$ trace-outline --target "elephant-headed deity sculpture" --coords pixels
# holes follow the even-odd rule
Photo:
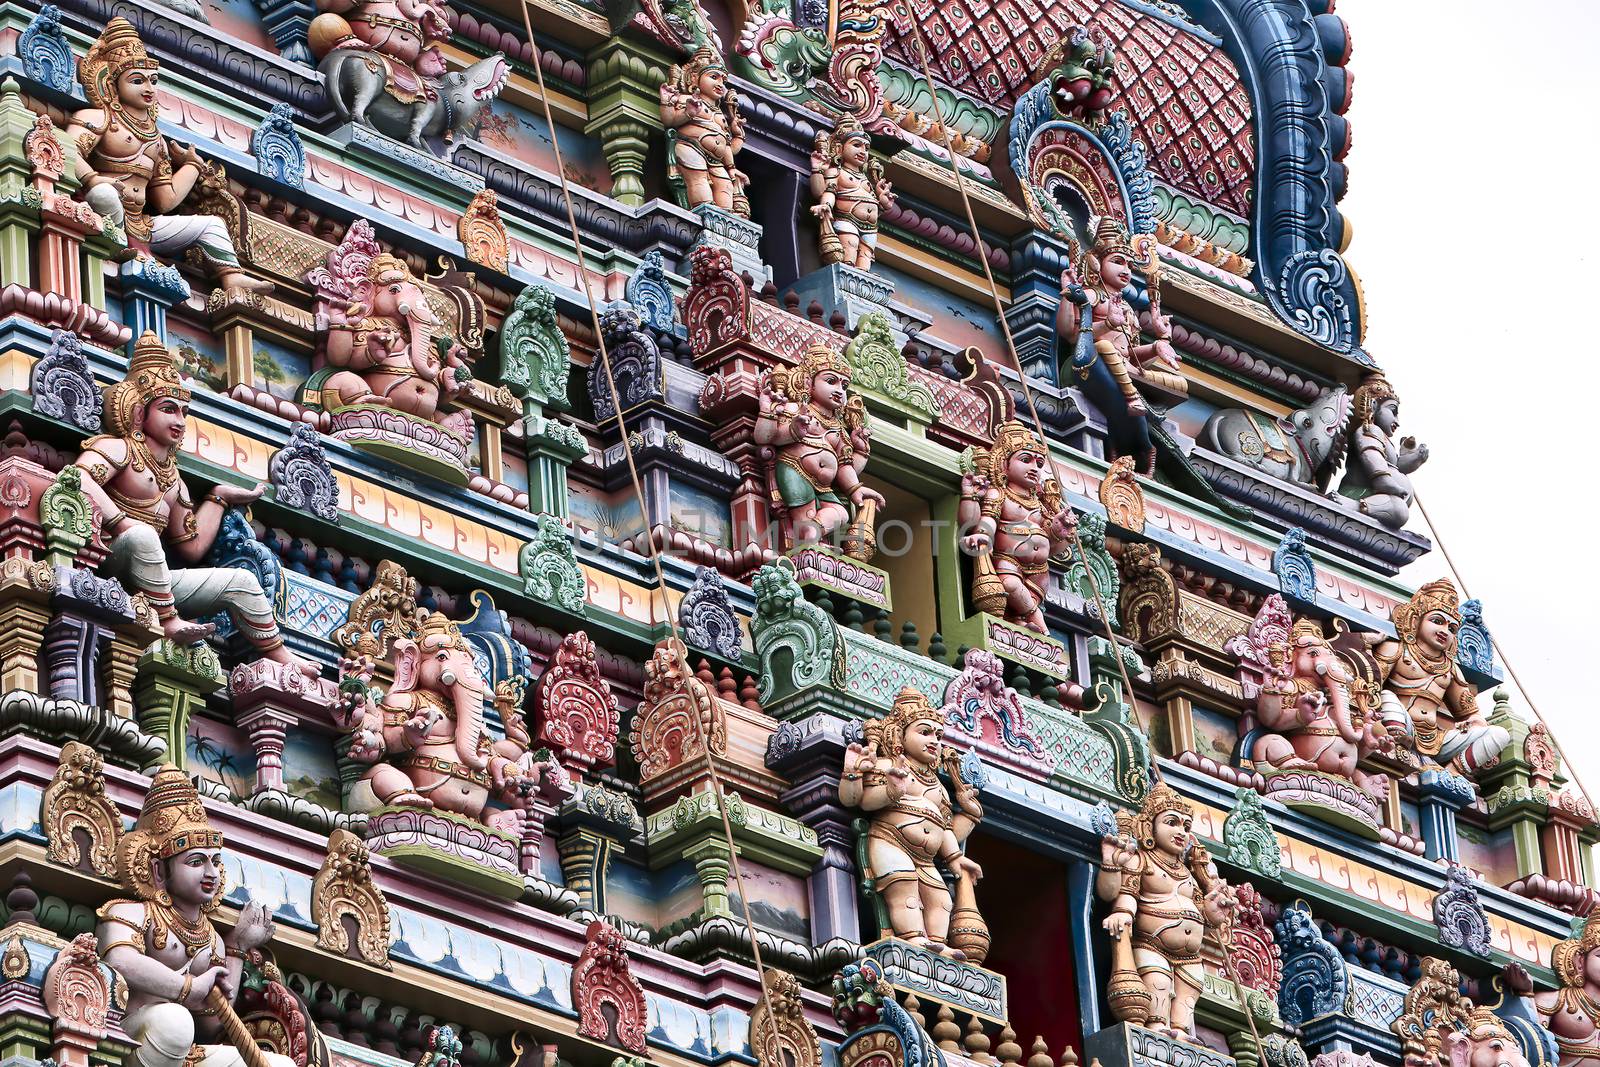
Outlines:
[[[1199,444],[1225,457],[1247,465],[1264,474],[1325,492],[1345,461],[1346,435],[1353,399],[1344,386],[1318,394],[1310,404],[1283,417],[1271,416],[1244,408],[1224,408],[1213,413],[1199,433]]]
[[[982,869],[964,853],[965,842],[984,814],[978,795],[986,777],[974,754],[964,758],[942,741],[943,717],[923,693],[909,687],[901,690],[888,716],[865,723],[863,741],[849,744],[838,789],[841,804],[864,811],[870,820],[860,846],[862,867],[881,906],[879,912],[884,934],[955,959],[981,962],[989,947],[989,932],[976,908],[974,888]],[[954,789],[954,803],[938,774],[945,770]],[[955,878],[954,896],[939,868],[944,867]]]
[[[1069,555],[1075,538],[1076,514],[1062,502],[1062,493],[1047,449],[1035,433],[1014,419],[996,427],[992,447],[974,450],[970,469],[963,477],[957,524],[967,531],[962,548],[973,555],[972,599],[975,609],[1044,634],[1048,632],[1043,609],[1051,561]]]
[[[318,59],[330,102],[342,119],[428,152],[431,139],[447,142],[472,128],[482,110],[501,92],[511,71],[502,53],[496,53],[452,73],[438,44],[451,36],[448,4],[434,0],[317,0],[318,15],[308,29],[310,47]]]
[[[1102,925],[1112,939],[1112,969],[1106,996],[1114,1017],[1184,1041],[1194,1040],[1195,1009],[1203,987],[1202,943],[1208,935],[1225,946],[1238,901],[1233,889],[1215,872],[1208,851],[1194,839],[1192,806],[1170,787],[1161,783],[1150,790],[1138,812],[1122,811],[1117,814],[1117,832],[1104,838],[1095,893],[1111,907]]]
[[[748,219],[751,208],[745,191],[750,178],[736,166],[736,156],[744,143],[744,121],[739,113],[737,92],[728,84],[728,71],[719,56],[709,47],[702,46],[683,66],[674,66],[659,91],[661,121],[669,132],[669,179],[683,204],[691,209],[707,205]]]
[[[851,368],[840,353],[824,344],[812,344],[796,367],[772,369],[763,380],[753,435],[766,467],[771,502],[787,547],[815,544],[829,538],[853,519],[846,540],[846,554],[862,562],[870,561],[875,545],[872,529],[884,498],[861,480],[871,447],[863,399],[850,392]]]
[[[1417,979],[1405,996],[1403,1011],[1391,1024],[1391,1029],[1401,1040],[1404,1067],[1529,1067],[1532,1061],[1546,1067],[1549,1038],[1530,1018],[1521,1017],[1518,999],[1503,1000],[1498,1010],[1476,1004],[1461,991],[1461,975],[1447,961],[1434,957],[1423,957]]]
[[[1254,693],[1254,706],[1241,725],[1241,757],[1249,759],[1264,779],[1264,794],[1370,837],[1376,837],[1390,786],[1387,775],[1362,768],[1361,761],[1373,753],[1392,754],[1396,745],[1379,713],[1380,697],[1377,662],[1361,647],[1337,647],[1328,639],[1320,622],[1309,618],[1293,619],[1281,595],[1269,595],[1246,633],[1230,640],[1225,650],[1238,657],[1247,696]]]
[[[1488,723],[1477,705],[1477,688],[1468,682],[1458,661],[1458,637],[1462,619],[1457,591],[1448,579],[1422,585],[1409,601],[1394,608],[1391,617],[1397,636],[1365,635],[1379,668],[1382,687],[1380,715],[1397,741],[1402,758],[1413,765],[1436,764],[1471,779],[1495,764],[1511,739],[1506,728]]]
[[[515,895],[521,892],[525,836],[543,827],[529,815],[537,798],[550,799],[565,788],[568,778],[546,749],[534,750],[522,711],[523,679],[503,679],[491,696],[475,650],[457,624],[436,611],[396,609],[374,632],[366,605],[358,598],[350,622],[335,635],[349,653],[341,665],[341,690],[347,695],[340,720],[349,737],[348,760],[368,767],[349,790],[348,807],[369,813],[369,844],[373,850]],[[376,656],[388,644],[394,680],[380,696],[375,686]],[[497,710],[503,736],[495,736],[486,719],[490,704]],[[380,596],[395,583],[379,581],[372,592]]]
[[[1402,529],[1408,521],[1414,493],[1409,476],[1430,457],[1427,446],[1408,436],[1396,443],[1393,439],[1399,424],[1399,398],[1382,374],[1376,373],[1366,379],[1356,392],[1345,437],[1347,456],[1344,476],[1338,488],[1339,495],[1357,501],[1360,511],[1393,531]]]
[[[382,251],[368,222],[359,219],[321,265],[306,275],[316,294],[317,364],[302,393],[304,402],[328,410],[332,435],[351,444],[458,484],[465,483],[467,456],[475,426],[468,411],[447,409],[451,401],[469,389],[472,377],[464,346],[448,334],[431,287],[414,277],[406,261]]]
[[[244,273],[226,219],[201,207],[205,201],[232,200],[222,166],[202,159],[193,148],[161,136],[158,125],[158,62],[148,54],[135,26],[120,16],[112,18],[79,64],[78,76],[90,108],[73,113],[66,133],[77,149],[77,175],[81,183],[78,195],[97,213],[122,227],[132,248],[170,259],[186,252],[214,275],[223,290],[270,292],[272,284]],[[187,203],[191,213],[179,212]]]

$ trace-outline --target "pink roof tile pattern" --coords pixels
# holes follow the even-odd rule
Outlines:
[[[1255,152],[1250,98],[1234,65],[1223,52],[1182,28],[1110,0],[891,0],[887,54],[917,70],[922,66],[911,25],[920,24],[936,76],[950,86],[1000,107],[1009,108],[1021,93],[1044,76],[1046,54],[1074,23],[1097,24],[1114,42],[1117,93],[1112,106],[1127,106],[1157,176],[1175,188],[1237,215],[1249,217]]]

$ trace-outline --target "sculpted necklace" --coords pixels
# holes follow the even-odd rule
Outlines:
[[[1160,850],[1152,850],[1152,857],[1158,866],[1167,874],[1176,881],[1181,881],[1190,875],[1182,857],[1174,861],[1169,860]]]
[[[170,455],[164,461],[157,458],[149,447],[141,430],[131,436],[132,456],[130,465],[134,471],[150,471],[155,477],[158,487],[163,494],[172,488],[178,478],[178,471],[176,457]]]
[[[1036,494],[1023,494],[1013,489],[1008,483],[1005,488],[1005,496],[1011,501],[1028,510],[1037,510],[1042,506]]]
[[[155,914],[156,923],[159,929],[172,931],[186,947],[191,957],[200,949],[211,944],[214,932],[211,922],[203,914],[193,921],[187,920],[173,907],[152,901],[151,907]]]

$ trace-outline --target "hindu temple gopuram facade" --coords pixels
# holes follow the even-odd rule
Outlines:
[[[1507,693],[1483,607],[1446,575],[1417,589],[1396,575],[1430,551],[1411,478],[1427,458],[1363,334],[1363,293],[1344,257],[1349,35],[1331,0],[148,0],[5,0],[0,23],[0,1067],[720,1067],[1555,1067],[1600,1058],[1600,928],[1589,860],[1597,819],[1548,730]]]

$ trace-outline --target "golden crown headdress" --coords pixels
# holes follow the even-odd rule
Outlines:
[[[1114,218],[1109,216],[1100,216],[1095,221],[1095,230],[1091,253],[1098,257],[1119,253],[1131,258],[1135,257],[1136,253],[1126,228]]]
[[[89,49],[79,64],[78,76],[90,105],[103,109],[121,110],[115,88],[117,79],[129,70],[136,69],[156,70],[160,64],[149,56],[136,28],[125,18],[118,16],[109,21],[100,36]]]
[[[127,373],[123,380],[106,387],[104,391],[107,431],[116,436],[129,436],[139,428],[137,415],[140,408],[159,398],[168,397],[187,403],[191,398],[191,392],[182,379],[172,355],[159,336],[152,331],[146,331],[135,344]]]
[[[371,258],[367,270],[367,275],[370,280],[375,280],[390,272],[397,272],[409,278],[411,277],[410,267],[404,260],[390,253],[382,253]]]
[[[774,383],[785,397],[795,402],[803,403],[809,398],[811,385],[816,375],[825,371],[833,371],[848,380],[852,373],[851,367],[840,352],[826,344],[814,343],[809,347],[797,366],[786,371],[774,371]]]
[[[1386,400],[1399,400],[1398,396],[1391,385],[1380,372],[1366,377],[1356,391],[1352,404],[1352,416],[1357,426],[1363,426],[1369,423],[1379,404]]]
[[[1456,620],[1460,620],[1459,595],[1450,579],[1440,579],[1421,586],[1407,603],[1397,606],[1392,613],[1392,621],[1402,638],[1414,635],[1422,619],[1431,611],[1439,611]]]
[[[1566,939],[1556,944],[1552,951],[1551,966],[1565,987],[1582,988],[1585,983],[1583,956],[1600,947],[1600,910],[1590,914],[1586,920],[1580,936]]]
[[[1153,828],[1160,816],[1170,811],[1175,811],[1191,819],[1195,813],[1193,807],[1187,800],[1165,783],[1160,783],[1150,789],[1137,813],[1123,811],[1118,814],[1119,830],[1130,834],[1146,849],[1154,846]]]
[[[1326,633],[1321,622],[1311,618],[1300,618],[1295,621],[1290,631],[1289,639],[1291,646],[1298,646],[1302,640],[1313,640],[1320,643],[1325,643],[1327,639]]]
[[[156,900],[161,892],[154,880],[153,864],[195,849],[221,849],[224,835],[211,827],[197,790],[183,771],[169,764],[160,768],[154,776],[135,827],[120,840],[118,847],[119,874],[124,886],[144,901]],[[214,907],[225,891],[219,880],[219,885],[210,907]]]
[[[835,125],[832,136],[836,146],[841,145],[848,140],[856,138],[869,139],[869,134],[861,122],[853,117],[846,117],[839,120]]]
[[[875,742],[875,747],[881,755],[898,758],[904,751],[904,734],[918,721],[930,721],[942,727],[944,722],[942,713],[933,707],[925,693],[910,687],[904,687],[896,697],[890,712],[881,719],[867,722],[864,729],[870,742]]]

